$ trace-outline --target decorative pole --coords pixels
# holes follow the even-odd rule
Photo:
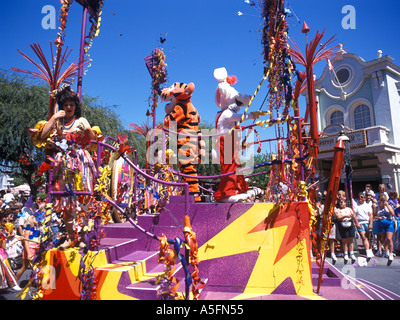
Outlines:
[[[151,115],[153,118],[152,147],[155,143],[156,115],[156,111],[158,103],[158,97],[160,90],[161,92],[160,86],[167,81],[167,73],[165,59],[165,55],[162,49],[157,48],[152,51],[152,54],[144,58],[147,68],[151,76],[152,80],[152,100],[153,102],[151,108]],[[148,162],[146,156],[146,170],[148,167]],[[147,141],[147,150],[149,147],[149,141]]]
[[[78,76],[77,91],[79,98],[80,99],[81,99],[83,76],[83,64],[85,53],[85,41],[87,14],[88,10],[86,5],[83,6],[82,22],[81,33],[80,48],[79,65]]]
[[[304,33],[306,37],[306,44],[308,44],[308,40],[307,35],[310,30],[310,29],[306,23],[305,21],[304,21],[302,29],[302,33]]]
[[[302,134],[303,130],[302,122],[300,118],[300,113],[298,100],[300,95],[305,89],[304,85],[305,83],[305,72],[301,72],[303,73],[299,73],[296,84],[295,89],[293,93],[293,100],[295,108],[295,117],[297,118],[298,130],[298,140],[299,156],[301,160],[300,165],[300,177],[301,181],[305,181],[304,163],[303,158],[303,143],[304,143]]]
[[[313,145],[316,146],[316,151],[319,144],[319,142],[316,107],[315,92],[314,79],[313,64],[309,63],[307,56],[306,75],[308,95],[308,102],[309,108],[308,108],[310,116],[310,133]],[[302,29],[302,33],[304,33],[306,37],[306,52],[308,48],[308,40],[307,35],[310,29],[304,20],[303,28]],[[315,157],[318,155],[314,153]]]
[[[319,274],[318,281],[317,294],[319,294],[321,284],[322,280],[322,275],[326,256],[327,244],[328,239],[330,230],[332,225],[332,217],[339,187],[342,169],[343,168],[345,147],[344,143],[342,139],[338,139],[338,140],[335,146],[334,156],[331,171],[327,192],[324,204],[323,219],[322,223],[321,236],[320,249],[317,255],[317,264],[319,262]]]
[[[99,35],[101,23],[102,8],[104,1],[102,0],[75,0],[83,7],[82,20],[81,30],[80,51],[79,60],[80,66],[78,72],[77,94],[81,100],[82,90],[83,74],[84,74],[82,62],[85,61],[85,56],[92,45],[93,39]],[[91,23],[89,33],[86,37],[87,23],[87,19]],[[66,1],[72,4],[72,0],[59,0],[62,1]]]
[[[292,46],[290,50],[290,53],[296,61],[305,67],[306,71],[308,96],[308,100],[306,112],[306,118],[310,115],[310,140],[309,144],[311,148],[310,156],[315,159],[318,155],[319,140],[317,114],[317,107],[315,95],[314,75],[313,66],[320,61],[332,58],[337,54],[339,46],[338,45],[331,48],[326,49],[334,41],[334,36],[332,37],[318,49],[319,44],[325,33],[317,31],[315,38],[306,44],[306,53],[305,57],[292,38],[291,42]],[[302,32],[307,34],[310,30],[306,24]]]

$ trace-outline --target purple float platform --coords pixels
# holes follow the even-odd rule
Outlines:
[[[319,295],[315,293],[318,276],[318,269],[314,259],[309,255],[306,236],[302,253],[302,264],[303,270],[299,272],[298,248],[299,244],[296,232],[303,230],[285,227],[286,220],[279,220],[276,215],[274,220],[267,221],[271,214],[263,204],[245,203],[226,204],[218,203],[197,203],[191,202],[188,212],[193,230],[196,234],[199,248],[199,276],[206,284],[200,296],[201,300],[255,299],[268,300],[292,300],[311,299],[344,300],[368,300],[372,296],[358,286],[345,286],[347,278],[326,260],[323,281]],[[101,250],[105,251],[109,264],[127,263],[131,261],[137,265],[142,265],[144,278],[140,281],[132,283],[128,277],[121,277],[118,284],[118,292],[138,299],[151,300],[160,299],[161,288],[156,282],[156,276],[164,272],[165,266],[157,263],[160,242],[151,238],[135,228],[130,222],[118,224],[111,224],[104,226],[106,236],[102,241]],[[144,230],[157,236],[166,235],[168,239],[183,238],[183,226],[185,205],[178,196],[170,202],[159,215],[142,215],[137,218],[137,222]],[[266,263],[275,266],[267,283],[258,287],[251,284],[254,276],[260,267],[259,263],[267,261],[269,249],[274,255],[275,261]],[[263,242],[249,245],[253,238],[246,239],[243,235],[253,236],[254,221],[262,221],[265,234]],[[184,292],[184,270],[177,261],[176,278],[180,280],[179,292]],[[298,266],[286,274],[284,269],[289,267],[285,259],[292,254],[298,258],[292,262]],[[294,217],[288,225],[304,224],[309,218],[308,213],[303,212],[304,218]],[[284,251],[279,262],[277,257],[285,245],[291,243],[292,249]],[[305,290],[299,289],[299,275],[303,284],[303,288],[307,288],[307,281],[311,282],[310,289]],[[225,252],[217,257],[207,257],[208,252],[212,255],[217,251]],[[280,231],[271,238],[268,233],[274,228]],[[288,234],[297,239],[297,244],[289,239]],[[288,216],[287,221],[292,217]]]

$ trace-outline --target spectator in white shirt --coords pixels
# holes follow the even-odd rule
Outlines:
[[[8,203],[14,200],[14,198],[13,194],[12,194],[10,189],[8,189],[6,194],[4,195],[3,200],[6,205],[10,204]]]
[[[355,204],[353,209],[356,214],[357,219],[356,220],[356,225],[366,251],[367,259],[373,258],[372,246],[371,248],[370,238],[373,225],[373,212],[371,206],[365,202],[365,195],[361,192],[358,196],[358,200]]]

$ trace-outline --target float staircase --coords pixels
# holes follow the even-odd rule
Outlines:
[[[161,292],[164,290],[157,281],[157,276],[161,275],[165,270],[165,265],[158,263],[158,251],[154,249],[154,241],[142,235],[128,222],[124,223],[117,223],[104,226],[106,237],[102,239],[100,250],[104,250],[107,258],[108,265],[97,268],[98,271],[105,270],[119,270],[117,266],[124,266],[126,275],[122,276],[119,282],[118,287],[119,292],[133,298],[141,300],[156,300],[162,298]],[[326,263],[321,291],[324,298],[330,298],[340,287],[343,276],[339,271],[328,263]],[[219,299],[227,300],[239,295],[242,288],[227,288],[211,286],[206,285],[200,299],[210,300]],[[277,289],[275,293],[267,296],[263,296],[262,299],[303,299],[290,290]],[[184,273],[181,264],[177,263],[174,276],[179,280],[179,292],[184,292]],[[318,278],[318,268],[313,261],[312,274],[313,284],[316,290]],[[142,224],[146,224],[146,219],[148,223],[157,217],[149,215],[139,217]],[[172,226],[164,226],[165,233],[168,233],[168,228],[176,228]]]
[[[298,265],[296,239],[290,242],[286,226],[308,226],[308,211],[303,210],[306,204],[300,203],[291,205],[301,213],[301,224],[296,224],[300,218],[293,219],[292,208],[277,215],[272,211],[266,216],[272,205],[247,203],[227,204],[197,203],[191,202],[189,208],[192,228],[195,233],[199,247],[199,276],[206,284],[200,296],[201,300],[257,299],[268,300],[296,300],[300,299],[355,300],[369,299],[372,295],[358,289],[361,284],[354,285],[355,290],[347,290],[343,286],[346,276],[326,260],[323,272],[323,280],[320,293],[316,294],[318,278],[318,268],[313,258],[309,256],[308,250],[303,250],[301,265],[305,268],[302,274],[303,285],[299,286],[296,269]],[[185,211],[185,203],[178,201],[171,201],[163,210],[160,215],[139,215],[136,222],[131,219],[124,223],[116,223],[103,226],[105,237],[101,239],[101,244],[93,259],[94,275],[97,280],[96,299],[107,300],[135,299],[142,300],[155,300],[163,298],[163,293],[171,288],[163,287],[164,282],[157,281],[165,273],[166,265],[158,263],[159,243],[158,238],[164,234],[171,240],[184,237],[183,226]],[[55,266],[57,272],[57,284],[70,288],[67,296],[67,290],[47,290],[46,295],[49,299],[75,299],[80,297],[80,281],[77,273],[80,259],[76,258],[78,251],[74,249],[65,252],[57,250],[50,252],[47,263]],[[178,294],[185,294],[185,271],[180,262],[176,260],[174,277],[179,280]],[[274,262],[282,245],[288,246],[291,242],[290,252],[281,255],[281,260]],[[178,252],[184,255],[184,247]],[[189,273],[193,269],[189,265]],[[378,291],[370,285],[372,290]],[[73,268],[69,267],[73,263]]]
[[[98,271],[106,270],[110,272],[113,269],[120,272],[120,267],[124,267],[124,271],[125,275],[121,276],[118,286],[119,292],[136,299],[143,300],[153,300],[162,299],[162,286],[158,282],[156,278],[165,272],[166,268],[164,264],[158,263],[158,251],[154,247],[154,240],[144,237],[128,222],[125,223],[111,224],[104,226],[104,230],[106,237],[102,239],[100,250],[104,250],[106,255],[108,264],[96,269]],[[179,281],[179,292],[184,292],[185,288],[184,273],[181,264],[177,263],[174,275]],[[138,219],[153,220],[154,216],[143,216]]]
[[[104,232],[106,236],[101,241],[101,245],[100,250],[104,250],[106,254],[108,265],[96,268],[97,271],[120,272],[121,268],[118,267],[123,267],[123,274],[120,278],[118,285],[118,291],[123,294],[142,300],[154,300],[158,298],[158,292],[160,288],[155,284],[156,280],[155,274],[160,274],[164,271],[165,267],[157,262],[158,258],[158,252],[154,250],[147,250],[142,241],[147,239],[140,239],[137,232],[130,223],[117,223],[104,226]]]

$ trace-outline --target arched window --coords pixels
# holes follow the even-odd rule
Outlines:
[[[363,104],[361,104],[354,109],[354,125],[355,125],[354,129],[361,129],[366,128],[371,126],[371,118],[370,111],[369,107]]]
[[[344,116],[342,111],[335,111],[331,114],[330,119],[330,124],[339,124],[344,125]]]

